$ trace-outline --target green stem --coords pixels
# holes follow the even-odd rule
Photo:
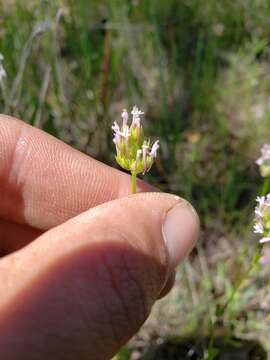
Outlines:
[[[261,252],[262,248],[260,245],[255,251],[253,255],[253,257],[247,270],[247,272],[246,272],[239,278],[234,287],[229,298],[225,304],[222,309],[222,314],[224,314],[226,310],[229,306],[234,300],[235,298],[242,286],[245,281],[250,275],[257,266],[258,266],[260,258],[261,258]]]
[[[270,180],[268,176],[267,178],[264,179],[266,180],[264,180],[262,188],[261,193],[260,195],[262,196],[266,195],[269,189],[269,182]]]
[[[135,194],[136,192],[136,176],[137,176],[136,172],[131,172],[132,178],[132,194]]]
[[[236,296],[240,291],[246,279],[250,276],[253,271],[257,266],[261,257],[262,246],[258,246],[255,250],[249,266],[246,272],[240,276],[240,277],[236,282],[229,297],[227,301],[218,311],[217,318],[222,318],[227,310],[234,300]],[[211,323],[211,327],[209,340],[208,347],[208,352],[214,348],[215,330],[215,326],[218,319],[216,319],[214,323]],[[216,356],[210,358],[212,359],[216,359],[217,353]],[[210,359],[208,356],[206,360]]]

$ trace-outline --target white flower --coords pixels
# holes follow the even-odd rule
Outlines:
[[[0,52],[0,82],[2,82],[5,77],[6,79],[7,75],[7,74],[5,70],[2,61],[3,63],[4,57]]]
[[[128,113],[126,109],[124,109],[122,113],[123,125],[123,127],[126,127],[128,122]]]
[[[115,143],[117,150],[118,151],[120,151],[120,136],[119,131],[120,133],[120,128],[118,124],[116,123],[118,122],[114,122],[112,126],[112,128],[114,132],[113,142]]]
[[[0,66],[0,81],[7,76],[6,72],[2,64]]]
[[[150,156],[152,156],[154,158],[158,157],[157,156],[157,151],[159,148],[159,140],[156,140],[152,147],[150,154]]]
[[[270,160],[270,144],[264,144],[261,149],[261,157],[256,160],[256,164],[261,165],[262,165],[265,161]]]
[[[130,133],[130,128],[126,125],[123,124],[122,131],[120,131],[119,130],[118,135],[122,136],[125,142],[126,152],[126,153],[128,157],[129,145],[129,139],[131,132]]]
[[[268,237],[262,237],[264,238],[260,239],[259,243],[260,241],[261,244],[266,243],[270,241],[270,236]]]
[[[270,193],[265,196],[257,197],[256,200],[258,204],[257,205],[255,209],[255,213],[254,226],[253,230],[255,234],[256,233],[263,235],[259,242],[264,243],[270,241]]]
[[[134,106],[131,112],[131,113],[133,116],[134,117],[139,117],[139,116],[144,114],[144,112],[140,110],[139,110],[137,106]]]
[[[263,234],[263,224],[261,223],[257,223],[255,224],[254,225],[254,233],[256,233]]]
[[[257,217],[261,217],[262,215],[262,211],[265,205],[265,196],[259,197],[259,195],[256,199],[256,200],[258,203],[257,207],[255,209],[255,213]]]
[[[145,113],[140,110],[135,106],[134,106],[131,112],[131,113],[133,116],[132,121],[132,125],[130,126],[134,126],[139,128],[141,126],[140,121],[140,116],[144,114]]]

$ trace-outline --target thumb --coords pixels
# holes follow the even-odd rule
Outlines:
[[[196,213],[188,203],[181,199],[172,195],[159,193],[143,193],[105,203],[82,214],[51,230],[23,249],[0,260],[0,337],[1,359],[58,359],[81,359],[109,359],[138,329],[146,319],[155,300],[159,297],[175,267],[190,251],[198,235],[199,222]]]

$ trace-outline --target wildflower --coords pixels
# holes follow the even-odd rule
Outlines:
[[[270,241],[270,193],[265,196],[259,197],[256,198],[257,203],[258,203],[255,209],[254,229],[254,233],[257,233],[261,235],[260,243],[265,243]]]
[[[262,177],[266,177],[270,175],[270,144],[264,144],[261,149],[261,154],[260,158],[257,159],[256,164],[259,166],[261,175]]]
[[[141,117],[144,113],[135,106],[134,106],[131,112],[132,117],[131,126],[128,125],[129,115],[126,109],[123,110],[122,115],[122,124],[121,126],[115,121],[112,127],[114,134],[113,141],[116,147],[116,162],[124,169],[131,172],[132,176],[132,191],[136,193],[136,176],[139,174],[148,172],[151,168],[157,155],[157,151],[159,147],[159,142],[157,139],[151,147],[150,139],[145,139],[143,128],[141,122]]]

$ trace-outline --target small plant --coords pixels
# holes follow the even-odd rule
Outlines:
[[[150,140],[145,137],[141,121],[141,117],[144,113],[135,106],[134,106],[131,112],[132,116],[132,121],[129,127],[128,122],[129,116],[127,110],[124,109],[122,113],[122,126],[120,127],[118,123],[114,122],[112,128],[114,132],[114,136],[113,141],[116,147],[116,162],[124,169],[131,172],[132,178],[132,193],[136,193],[136,179],[138,174],[144,174],[150,170],[157,155],[157,151],[159,147],[159,140],[157,140],[151,145]]]
[[[235,299],[239,296],[243,286],[248,278],[257,268],[259,264],[266,264],[269,260],[269,255],[264,255],[263,244],[270,242],[270,193],[267,193],[269,187],[270,171],[270,144],[264,144],[261,149],[261,157],[256,160],[256,163],[259,167],[260,173],[264,180],[261,192],[261,196],[257,196],[256,200],[257,204],[254,211],[255,215],[254,219],[253,228],[254,233],[259,234],[261,237],[257,245],[254,250],[253,255],[247,270],[242,273],[233,285],[230,295],[224,305],[217,307],[214,322],[212,326],[208,348],[203,360],[215,360],[220,352],[214,346],[215,330],[215,326],[218,322],[218,320],[224,318],[225,314],[233,303]]]

